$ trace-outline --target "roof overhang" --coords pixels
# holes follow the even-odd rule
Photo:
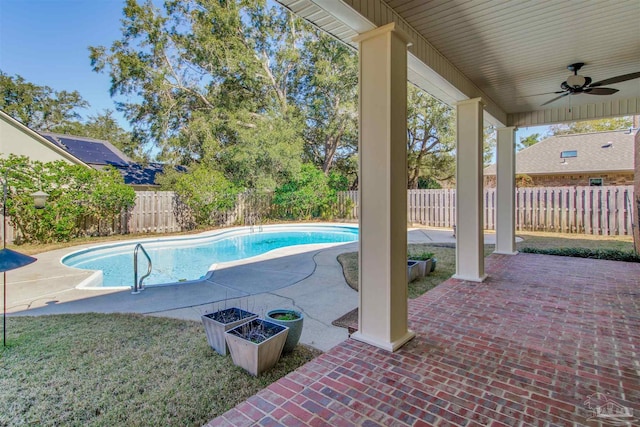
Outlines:
[[[640,3],[634,0],[603,4],[599,2],[552,0],[541,2],[514,0],[506,3],[483,0],[474,2],[421,0],[276,0],[291,11],[348,44],[354,45],[353,36],[394,21],[411,39],[412,44],[409,48],[408,80],[450,105],[463,100],[480,97],[485,105],[485,121],[496,126],[532,126],[609,117],[640,114],[640,78],[610,86],[620,91],[614,95],[596,96],[584,94],[567,96],[544,107],[540,104],[557,96],[560,86],[570,73],[566,67],[573,62],[585,62],[585,66],[579,73],[596,81],[640,71]]]

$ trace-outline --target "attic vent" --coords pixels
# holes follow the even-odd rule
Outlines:
[[[570,150],[568,151],[562,151],[560,157],[563,158],[568,158],[577,157],[577,150]]]
[[[610,141],[606,143],[601,146],[601,148],[609,148],[613,146],[613,143],[614,142]]]

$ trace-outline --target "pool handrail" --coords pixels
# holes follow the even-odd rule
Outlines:
[[[132,288],[132,294],[138,294],[144,289],[143,284],[143,280],[148,277],[151,273],[152,269],[152,262],[150,257],[147,252],[144,248],[140,242],[134,247],[134,284]],[[138,265],[137,258],[139,249],[141,248],[143,253],[147,259],[148,263],[148,269],[146,274],[141,277],[138,282]]]

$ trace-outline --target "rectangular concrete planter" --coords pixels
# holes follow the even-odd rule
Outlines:
[[[225,332],[251,320],[256,319],[258,315],[241,309],[236,307],[232,307],[212,313],[202,315],[201,319],[205,329],[208,343],[215,351],[224,356],[228,354],[228,347],[225,338]]]
[[[288,328],[263,319],[255,319],[228,331],[225,334],[227,344],[233,360],[234,364],[244,369],[252,375],[257,376],[271,368],[277,363],[281,355],[288,333]],[[255,342],[258,336],[262,337],[267,336],[267,338],[260,342]]]

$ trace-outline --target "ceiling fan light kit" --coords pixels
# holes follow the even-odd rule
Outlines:
[[[570,75],[567,79],[566,81],[567,87],[579,88],[585,85],[586,83],[586,78],[582,76],[575,74],[577,75]]]
[[[640,78],[640,72],[631,73],[606,79],[592,83],[592,79],[578,74],[578,71],[586,64],[582,63],[575,63],[567,66],[567,69],[573,72],[560,86],[562,90],[553,93],[560,95],[542,104],[542,107],[568,95],[576,95],[582,93],[592,95],[610,95],[619,91],[618,89],[602,87],[600,86],[619,83],[633,79]]]

